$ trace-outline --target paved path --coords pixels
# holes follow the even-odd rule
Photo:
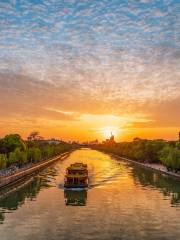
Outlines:
[[[123,159],[127,161],[131,162],[135,164],[137,164],[143,167],[153,169],[151,170],[155,170],[157,171],[168,175],[179,179],[180,181],[180,174],[169,171],[167,169],[164,165],[160,164],[150,163],[143,163],[139,162],[123,157],[121,157],[117,155],[112,155],[115,156],[117,158]]]

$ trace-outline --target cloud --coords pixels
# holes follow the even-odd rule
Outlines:
[[[79,117],[85,114],[113,114],[119,116],[124,116],[128,114],[145,114],[146,118],[153,121],[139,124],[141,126],[178,125],[179,117],[178,109],[180,81],[180,56],[178,11],[175,1],[163,1],[159,4],[155,1],[131,1],[127,3],[119,1],[68,1],[64,2],[51,0],[43,0],[38,3],[23,0],[19,2],[14,0],[8,3],[0,2],[0,12],[1,16],[0,25],[1,29],[0,42],[0,76],[1,114],[8,116],[22,115],[34,118],[46,118],[53,121],[79,121]],[[166,106],[169,113],[165,118]],[[138,123],[133,123],[138,127]]]

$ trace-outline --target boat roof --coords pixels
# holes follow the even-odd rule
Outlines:
[[[81,162],[78,162],[71,164],[70,167],[67,168],[70,170],[83,170],[87,169],[87,164],[79,163]]]

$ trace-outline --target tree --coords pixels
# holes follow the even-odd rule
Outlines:
[[[166,145],[162,150],[161,152],[160,159],[163,164],[169,169],[174,169],[175,171],[180,170],[180,150],[177,148],[175,148],[171,145]]]
[[[41,160],[41,152],[39,148],[34,147],[29,149],[28,148],[27,157],[29,162],[37,162]]]
[[[18,161],[18,164],[21,165],[25,164],[27,161],[27,152],[23,152],[18,149],[15,150],[16,157]]]
[[[19,147],[18,149],[17,147],[14,152],[10,152],[8,160],[8,163],[9,165],[16,164],[22,165],[26,163],[27,161],[27,152],[20,151]]]
[[[10,152],[8,160],[8,165],[10,165],[18,163],[18,159],[16,157],[16,153],[14,152]]]
[[[0,154],[0,169],[5,168],[7,163],[7,158],[5,154]]]
[[[22,140],[20,135],[18,134],[9,134],[11,135],[6,135],[1,141],[1,145],[2,145],[4,149],[4,153],[8,153],[12,152],[17,148],[18,148],[22,151],[26,151],[26,146],[23,140]]]
[[[52,146],[48,145],[47,145],[43,147],[42,147],[41,151],[43,159],[44,158],[48,158],[52,156],[53,155],[52,152]]]
[[[27,141],[38,141],[43,140],[43,139],[42,135],[41,137],[38,131],[34,131],[32,132],[31,132],[27,139],[29,140]]]
[[[4,144],[3,139],[0,139],[0,153],[3,153],[1,154],[5,153],[4,154],[7,153],[8,150],[7,149],[5,145]]]
[[[178,142],[180,141],[176,142],[176,146],[179,150],[180,148],[180,142]]]
[[[40,149],[36,148],[34,150],[34,160],[35,162],[39,162],[41,159],[41,153]]]
[[[171,165],[172,167],[175,171],[180,170],[180,150],[176,148],[172,148],[174,149],[171,149],[170,155],[171,159]]]

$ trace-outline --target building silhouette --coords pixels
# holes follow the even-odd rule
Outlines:
[[[115,140],[114,136],[111,131],[111,135],[110,138],[105,140],[104,142],[103,140],[103,144],[110,145],[112,145],[116,143]]]

